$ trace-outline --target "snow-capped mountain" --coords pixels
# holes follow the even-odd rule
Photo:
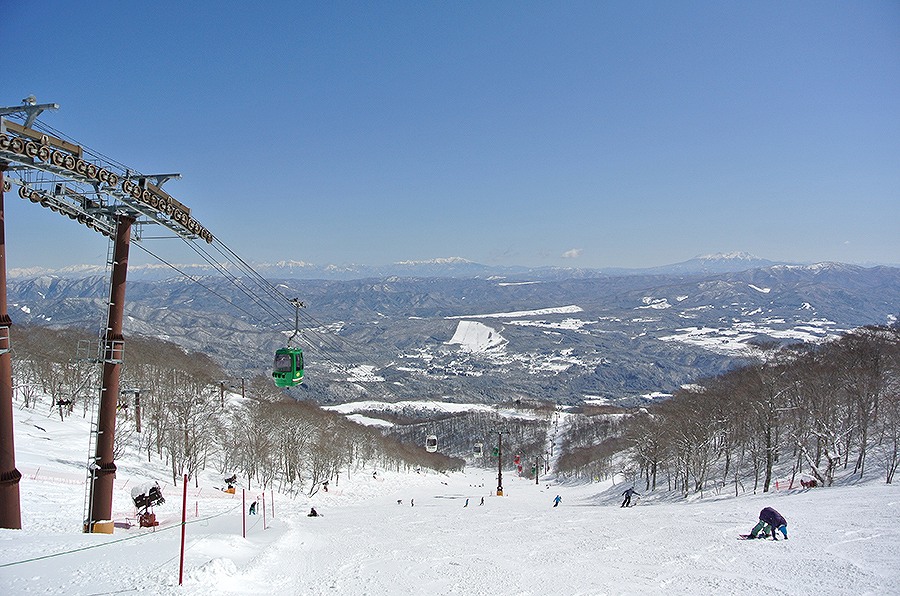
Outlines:
[[[399,261],[388,265],[332,264],[320,265],[304,261],[290,260],[254,264],[253,268],[263,276],[274,279],[315,279],[344,280],[392,277],[442,277],[465,278],[499,276],[556,279],[610,275],[652,275],[725,273],[772,266],[778,263],[743,253],[731,253],[700,256],[684,262],[649,268],[609,268],[535,267],[487,265],[459,257]],[[31,267],[9,270],[8,278],[30,278],[45,275],[69,278],[75,278],[93,275],[105,275],[106,267],[98,265],[78,265],[57,269]],[[175,273],[171,266],[162,264],[146,264],[129,266],[129,279],[153,280],[171,278]],[[208,264],[176,264],[177,269],[189,275],[205,276],[219,274],[219,269]]]
[[[276,281],[287,296],[301,297],[312,320],[305,322],[301,333],[307,353],[307,381],[296,393],[326,404],[354,400],[374,390],[386,399],[434,397],[471,402],[493,402],[524,397],[572,403],[588,397],[617,400],[668,393],[701,377],[715,375],[760,355],[760,346],[798,342],[819,342],[861,325],[896,323],[900,302],[900,269],[827,263],[807,266],[781,265],[717,274],[568,275],[441,277],[396,276],[348,280],[310,280],[287,278]],[[157,336],[209,354],[238,375],[266,374],[274,350],[294,326],[291,313],[278,321],[256,308],[230,280],[209,276],[199,284],[184,278],[158,281],[129,278],[125,334]],[[94,337],[105,312],[106,278],[99,276],[71,279],[43,276],[9,280],[9,311],[14,323],[81,327]],[[365,379],[348,371],[370,367]],[[435,265],[469,266],[454,262]]]
[[[670,274],[681,273],[693,274],[698,273],[708,274],[738,272],[753,269],[770,267],[780,263],[761,258],[745,252],[734,252],[703,255],[683,262],[650,269],[648,272],[654,272]]]

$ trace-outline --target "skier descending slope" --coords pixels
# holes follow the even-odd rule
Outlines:
[[[622,507],[629,507],[631,503],[631,499],[633,495],[641,495],[635,491],[633,487],[630,487],[622,493],[625,497],[621,506]]]

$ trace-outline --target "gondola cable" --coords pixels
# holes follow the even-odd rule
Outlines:
[[[148,248],[139,240],[134,243],[148,255],[222,300],[265,328],[270,326],[267,320],[283,321],[282,309],[293,307],[294,301],[265,278],[229,247],[214,237],[211,246],[226,261],[224,265],[192,238],[176,235],[183,241],[189,244],[192,250],[248,298],[250,302],[264,313],[263,317],[255,316],[252,312],[162,257]],[[344,369],[353,377],[352,369],[358,366],[347,360],[339,363],[329,352],[346,355],[346,347],[363,357],[363,352],[356,343],[328,330],[328,326],[295,307],[295,328],[289,344],[299,339],[298,335],[301,315],[309,326],[307,334],[317,339],[321,357],[339,370]],[[87,146],[40,120],[35,120],[35,129],[78,144],[86,154],[94,158],[117,166],[131,175],[140,175],[137,171],[106,155]],[[230,264],[236,270],[245,274],[251,283],[247,285],[225,266]],[[306,343],[312,347],[316,346],[306,338]],[[264,296],[275,300],[273,305]]]

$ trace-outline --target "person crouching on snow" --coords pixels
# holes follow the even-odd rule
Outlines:
[[[773,540],[777,540],[776,531],[780,531],[786,540],[788,537],[785,518],[778,512],[770,507],[763,508],[759,515],[759,521],[751,531],[749,538],[756,538],[759,533],[761,537],[765,537],[771,534]]]

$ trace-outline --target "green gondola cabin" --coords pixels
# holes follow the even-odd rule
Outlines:
[[[287,347],[278,349],[275,353],[273,371],[272,376],[277,387],[291,387],[301,384],[303,379],[303,368],[304,366],[302,349]]]

